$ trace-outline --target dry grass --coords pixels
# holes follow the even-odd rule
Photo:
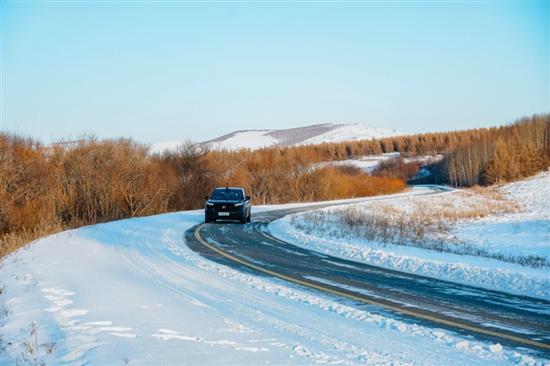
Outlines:
[[[10,353],[16,353],[17,355],[16,360],[15,358],[16,365],[37,365],[44,366],[47,364],[43,359],[48,355],[52,354],[55,350],[56,346],[56,342],[48,342],[41,344],[39,343],[38,324],[34,321],[32,321],[27,329],[20,329],[25,335],[21,341],[15,342],[6,342],[4,338],[4,333],[3,331],[8,318],[11,314],[11,310],[6,305],[6,295],[5,287],[0,287],[0,302],[2,309],[0,327],[0,354],[1,354],[11,348]]]
[[[423,197],[414,197],[404,200],[395,201],[388,203],[371,203],[364,207],[350,206],[335,212],[313,211],[303,215],[304,221],[310,223],[331,221],[334,216],[337,221],[357,234],[369,240],[377,240],[386,242],[409,243],[420,243],[428,239],[434,239],[450,233],[452,224],[467,220],[478,219],[492,215],[513,212],[518,210],[518,205],[513,201],[507,199],[498,192],[487,188],[476,187],[472,189],[453,193],[453,197],[445,196]],[[300,221],[294,218],[294,224],[300,225]]]
[[[335,237],[343,237],[350,236],[362,238],[372,241],[402,244],[414,244],[420,246],[425,246],[425,242],[429,239],[433,249],[437,249],[432,233],[447,234],[451,228],[446,221],[436,219],[432,216],[421,214],[406,215],[393,207],[380,205],[366,209],[350,206],[338,211],[310,211],[299,218],[296,216],[292,218],[292,224],[308,233],[331,230],[328,234]],[[442,245],[442,241],[436,242]]]
[[[427,197],[413,197],[386,203],[378,203],[374,202],[364,206],[350,206],[334,210],[318,210],[292,217],[292,225],[309,234],[319,234],[334,238],[362,238],[373,242],[412,246],[438,251],[487,257],[539,268],[550,266],[546,259],[538,256],[506,256],[496,253],[492,253],[482,248],[461,241],[453,235],[453,226],[457,223],[505,213],[515,212],[519,210],[518,204],[508,199],[494,189],[476,187],[471,189],[450,194]]]
[[[470,189],[453,193],[454,198],[450,201],[440,197],[430,201],[420,200],[415,201],[414,215],[421,215],[432,219],[445,220],[452,223],[467,220],[478,219],[493,215],[515,212],[519,210],[519,206],[515,201],[507,199],[499,192],[494,189],[481,187],[478,186]]]
[[[64,228],[60,225],[47,225],[39,227],[15,232],[11,232],[0,236],[0,258],[3,258],[14,251],[39,238],[64,230]]]

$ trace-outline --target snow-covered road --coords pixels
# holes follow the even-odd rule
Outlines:
[[[542,364],[548,361],[534,358],[525,350],[508,348],[495,343],[477,341],[446,330],[430,328],[390,317],[273,279],[257,276],[209,261],[189,249],[184,241],[184,232],[202,221],[202,212],[184,212],[112,222],[69,231],[43,238],[3,260],[1,269],[2,283],[1,365],[28,364],[121,364],[216,364],[231,365],[336,363],[341,364],[426,364],[431,365]]]

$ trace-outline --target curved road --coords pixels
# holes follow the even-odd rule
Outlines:
[[[431,326],[450,329],[476,338],[530,349],[546,357],[550,356],[550,301],[508,294],[395,271],[329,256],[293,245],[272,237],[266,227],[272,221],[292,213],[334,205],[335,204],[306,205],[254,214],[252,223],[245,225],[229,223],[205,224],[197,226],[186,233],[186,242],[191,248],[209,259],[257,274],[271,276],[319,291],[334,297],[343,302],[351,302],[372,312],[392,313],[394,317]],[[441,189],[432,187],[430,195]],[[388,199],[381,196],[369,200]]]

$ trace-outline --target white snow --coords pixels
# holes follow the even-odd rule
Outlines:
[[[470,339],[446,330],[429,328],[395,319],[374,307],[356,307],[339,303],[335,299],[274,279],[251,275],[207,260],[188,248],[184,240],[185,231],[202,221],[202,212],[194,211],[125,220],[81,228],[46,237],[7,257],[1,262],[3,315],[1,329],[3,351],[0,355],[2,365],[29,364],[129,364],[133,365],[156,364],[255,365],[267,363],[282,364],[302,364],[324,363],[392,365],[417,364],[436,365],[537,364],[543,363],[521,350]]]
[[[176,152],[181,145],[184,144],[184,141],[177,140],[174,140],[170,141],[165,141],[152,144],[149,148],[149,153],[153,155],[154,154],[161,154],[165,152]]]
[[[213,142],[208,144],[209,148],[220,150],[235,150],[244,148],[251,149],[257,149],[270,146],[279,143],[279,140],[267,134],[272,130],[252,130],[250,131],[242,131],[238,132],[226,139],[222,141]]]
[[[209,141],[204,142],[209,148],[218,150],[257,149],[272,146],[292,146],[312,144],[331,143],[372,139],[403,135],[405,134],[392,129],[371,127],[365,124],[333,124],[329,123],[325,124],[308,126],[291,129],[267,130],[250,130],[236,131]],[[157,154],[167,151],[174,151],[185,141],[166,141],[152,144],[149,150],[151,154]]]
[[[501,213],[477,219],[464,220],[453,228],[452,236],[454,240],[485,251],[494,257],[486,257],[440,252],[422,248],[381,242],[369,241],[351,234],[338,237],[330,234],[331,230],[313,230],[307,233],[297,228],[295,224],[303,220],[303,213],[285,217],[270,224],[269,229],[273,235],[291,243],[328,254],[374,265],[446,280],[508,292],[542,298],[550,299],[550,279],[548,267],[536,268],[498,259],[498,255],[509,256],[538,256],[550,261],[550,172],[544,172],[532,178],[500,187],[499,191],[522,206],[521,212]],[[462,195],[460,191],[453,191],[434,196],[400,196],[389,201],[392,207],[407,212],[414,203],[423,202],[427,210],[432,205],[445,205],[458,209],[465,204],[465,197],[475,200],[481,197]],[[373,203],[355,203],[358,208],[368,210],[372,208]],[[346,208],[340,207],[322,209],[334,213]],[[332,232],[338,232],[336,226]]]
[[[347,124],[335,125],[332,130],[317,136],[312,137],[301,142],[300,145],[328,143],[332,143],[348,141],[354,141],[370,139],[375,139],[394,136],[402,135],[404,134],[393,129],[379,128],[371,127],[365,124],[355,123],[357,124]]]
[[[519,212],[489,217],[459,225],[456,230],[456,235],[463,240],[487,249],[507,255],[540,256],[550,261],[550,170],[528,179],[499,187],[499,191],[511,199],[515,200],[522,208]],[[547,272],[547,276],[550,277],[550,268]]]

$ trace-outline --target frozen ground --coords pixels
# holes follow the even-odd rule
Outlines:
[[[546,266],[541,268],[515,263],[513,257],[538,258],[550,261],[550,172],[544,172],[530,179],[498,187],[498,191],[510,200],[516,201],[520,208],[517,212],[495,213],[486,217],[462,220],[452,226],[447,245],[443,245],[443,252],[397,243],[370,241],[349,232],[343,233],[335,223],[312,223],[307,221],[307,213],[288,216],[270,224],[270,232],[284,240],[328,254],[384,267],[507,292],[550,299],[550,269]],[[413,207],[419,207],[425,211],[441,206],[451,211],[457,211],[473,206],[491,202],[487,197],[456,191],[433,196],[401,196],[387,202],[390,207],[405,213]],[[329,219],[346,209],[346,206],[324,209]],[[357,203],[356,207],[367,212],[375,209],[377,203]],[[467,253],[478,250],[486,256],[460,254],[460,248],[468,248]],[[444,251],[453,249],[453,254]]]
[[[1,365],[71,364],[80,365],[200,364],[209,365],[310,364],[314,363],[396,365],[461,365],[542,364],[547,361],[533,358],[522,351],[509,349],[498,344],[480,342],[445,330],[428,328],[396,319],[365,306],[360,308],[280,281],[245,273],[205,260],[187,247],[183,239],[185,230],[202,221],[202,212],[183,212],[121,221],[81,228],[43,238],[3,260],[1,264],[2,286]]]
[[[495,252],[512,255],[540,256],[550,261],[550,172],[545,172],[526,180],[505,185],[497,188],[502,194],[516,202],[521,207],[518,212],[501,215],[494,215],[478,220],[472,221],[459,225],[456,229],[457,236],[463,240],[488,249]],[[550,277],[550,268],[547,273]]]

